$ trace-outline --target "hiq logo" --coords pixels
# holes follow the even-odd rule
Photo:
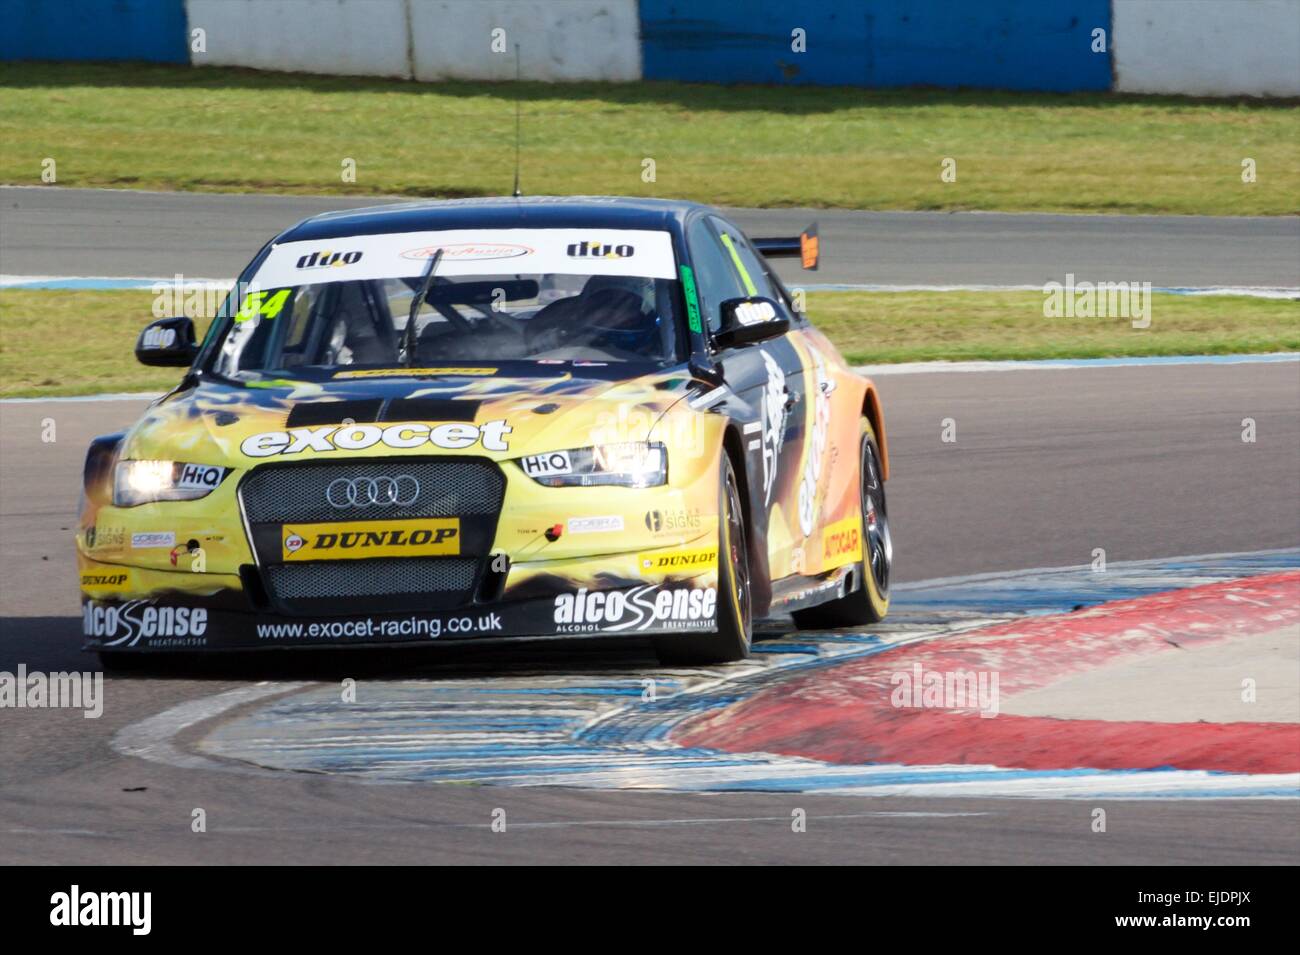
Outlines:
[[[363,256],[363,251],[335,252],[327,250],[316,252],[302,256],[297,260],[296,267],[302,269],[328,267],[336,267],[355,264],[360,261]]]
[[[574,243],[567,246],[567,253],[569,257],[588,258],[622,259],[632,257],[635,252],[634,246],[627,244],[614,245],[603,243],[592,243],[585,240],[579,243]]]
[[[205,489],[210,490],[218,486],[224,478],[228,469],[220,466],[208,466],[193,464],[185,464],[177,480],[177,486],[186,489]]]

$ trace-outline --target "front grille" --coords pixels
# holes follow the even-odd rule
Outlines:
[[[239,493],[259,563],[261,578],[271,605],[283,614],[343,614],[447,610],[472,604],[488,559],[505,490],[505,477],[495,463],[482,458],[408,459],[265,465],[255,469],[241,482]],[[283,561],[282,543],[287,528],[296,524],[319,523],[346,525],[370,521],[409,520],[426,518],[456,518],[460,526],[458,556],[381,558],[334,561]],[[410,502],[377,504],[366,501],[342,507],[331,506],[326,493],[332,482],[407,477],[420,485]]]
[[[461,595],[474,588],[479,562],[473,558],[395,558],[381,559],[309,562],[276,565],[266,568],[272,596],[286,603],[315,600],[346,599],[361,597],[428,597],[417,601],[422,607],[445,602],[441,598]]]
[[[488,460],[458,459],[431,461],[392,460],[383,462],[263,466],[251,472],[239,490],[249,523],[288,523],[378,520],[435,517],[489,516],[495,520],[504,494],[504,478],[498,467]],[[392,478],[409,475],[419,481],[419,493],[411,504],[362,505],[337,508],[327,503],[326,492],[331,483],[339,479]]]

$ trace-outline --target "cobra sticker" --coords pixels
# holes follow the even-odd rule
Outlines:
[[[861,519],[857,514],[826,526],[823,531],[822,570],[829,570],[843,565],[860,561],[863,555],[861,528]]]
[[[295,524],[284,526],[282,537],[282,559],[286,561],[355,559],[378,557],[452,556],[459,554],[460,537],[459,518],[404,520],[373,522]]]
[[[569,533],[574,534],[618,532],[623,531],[624,523],[621,515],[609,515],[574,518],[568,518],[567,525]]]
[[[241,443],[241,452],[250,457],[299,454],[304,451],[330,452],[338,450],[364,450],[380,444],[393,449],[410,449],[428,445],[448,450],[462,450],[479,443],[487,451],[504,451],[508,449],[506,438],[513,430],[503,418],[478,425],[457,422],[437,425],[420,422],[407,422],[384,427],[370,424],[338,425],[299,428],[253,434]]]

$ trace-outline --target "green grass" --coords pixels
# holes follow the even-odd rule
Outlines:
[[[1300,350],[1300,303],[1242,297],[1152,296],[1150,329],[1137,330],[1125,319],[1043,318],[1043,295],[1038,292],[813,293],[808,307],[815,322],[853,362],[1042,358],[1241,353]],[[133,347],[140,328],[151,319],[152,295],[146,291],[64,291],[0,290],[0,396],[44,396],[120,391],[161,391],[178,381],[179,370],[147,368],[134,362]],[[201,335],[208,321],[199,321]]]
[[[182,373],[179,369],[146,367],[136,362],[133,349],[140,331],[152,318],[152,294],[147,291],[69,291],[0,289],[0,397],[47,396],[125,391],[162,391],[175,385]],[[210,315],[199,319],[200,335],[206,329]]]
[[[729,205],[921,210],[961,209],[1246,215],[1300,212],[1300,113],[1295,101],[1214,101],[1172,97],[795,87],[732,87],[657,82],[629,84],[521,84],[524,190],[531,194],[605,194],[676,197]],[[400,81],[150,65],[0,63],[0,183],[40,184],[43,158],[56,160],[58,185],[183,190],[450,197],[505,194],[512,185],[515,85],[484,83],[418,84]],[[957,161],[957,181],[939,181],[944,157]],[[340,174],[344,158],[356,160],[357,182],[344,183]],[[1257,182],[1240,181],[1244,158],[1256,160]],[[656,182],[641,180],[645,157],[656,163]]]
[[[1081,358],[1168,355],[1254,353],[1300,350],[1300,302],[1232,296],[1184,296],[1158,293],[1150,296],[1150,328],[1137,329],[1125,318],[1044,318],[1044,294],[1033,291],[1009,292],[825,293],[809,295],[809,312],[815,324],[830,337],[852,363],[946,360]]]

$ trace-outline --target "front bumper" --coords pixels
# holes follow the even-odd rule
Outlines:
[[[539,485],[513,464],[450,456],[367,459],[259,467],[231,478],[202,500],[115,507],[88,489],[78,542],[86,649],[120,651],[180,651],[287,646],[389,645],[437,641],[649,634],[716,627],[718,521],[716,456],[681,455],[667,485],[639,490],[622,487],[555,488]],[[341,477],[366,481],[393,474],[418,477],[417,500],[411,504],[339,508],[323,493]],[[392,527],[419,522],[422,534],[454,524],[454,547],[395,552],[400,537],[413,544],[417,534]],[[382,550],[344,556],[347,536],[384,545]]]
[[[335,601],[321,614],[285,614],[258,604],[237,576],[147,570],[98,563],[81,556],[84,649],[120,652],[176,652],[283,647],[391,646],[453,641],[635,636],[712,629],[716,626],[717,582],[716,546],[697,541],[689,545],[579,559],[514,565],[499,599],[479,600],[443,610],[407,609],[394,612],[356,611],[345,598]]]

